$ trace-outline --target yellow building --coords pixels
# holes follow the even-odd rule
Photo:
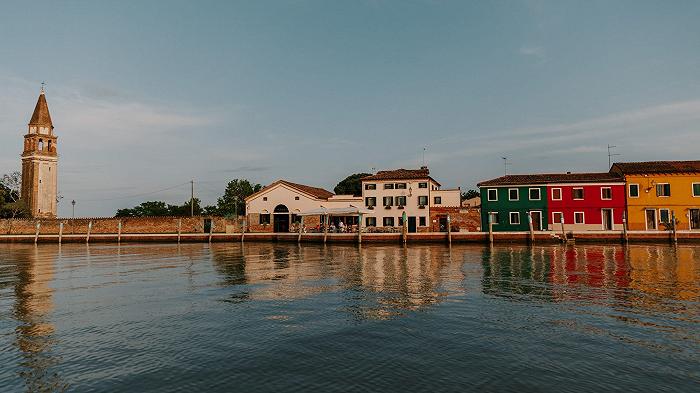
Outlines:
[[[643,230],[654,231],[667,229],[673,215],[675,214],[678,230],[700,230],[700,161],[655,161],[647,162],[615,163],[610,171],[624,176],[627,190],[627,218],[629,230]]]

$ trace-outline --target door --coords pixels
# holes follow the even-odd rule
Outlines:
[[[531,210],[530,215],[532,219],[533,230],[536,231],[541,231],[542,229],[542,212],[540,211],[532,211]]]
[[[613,230],[613,214],[612,209],[602,209],[603,230]]]
[[[205,233],[209,233],[211,230],[212,224],[212,220],[210,219],[204,219],[203,232]]]
[[[274,232],[278,233],[289,232],[290,218],[289,212],[288,208],[284,205],[279,205],[275,207],[273,217],[273,228]]]
[[[690,229],[692,230],[696,229],[700,229],[700,209],[690,209]]]
[[[408,232],[411,233],[415,233],[417,232],[416,217],[412,216],[410,217],[408,217]]]
[[[646,226],[647,230],[655,230],[657,229],[657,225],[656,210],[652,209],[647,209],[645,215],[646,213]]]
[[[442,232],[447,232],[447,217],[439,217],[439,221],[438,219],[439,225],[439,231]]]

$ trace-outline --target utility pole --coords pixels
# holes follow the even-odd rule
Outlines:
[[[424,167],[426,165],[425,162],[425,157],[426,147],[423,147],[422,156],[422,166]]]
[[[616,153],[612,153],[612,149],[616,148],[617,146],[608,144],[607,146],[608,154],[608,168],[612,167],[611,166],[612,157],[614,156],[618,156],[621,154]]]
[[[191,202],[190,200],[191,206],[191,215],[193,218],[194,214],[194,180],[191,180]]]

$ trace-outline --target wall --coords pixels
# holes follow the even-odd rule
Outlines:
[[[564,216],[564,231],[603,230],[602,209],[612,209],[613,215],[613,230],[622,230],[623,220],[623,214],[625,210],[625,186],[621,183],[607,183],[584,184],[571,184],[549,185],[547,189],[548,209],[547,221],[549,229],[555,231],[561,231],[561,224],[553,221],[554,212],[561,212]],[[573,199],[573,188],[583,188],[584,199],[580,200]],[[602,199],[602,187],[609,187],[612,192],[612,199],[608,200]],[[574,216],[575,212],[584,212],[584,224],[575,224]],[[561,200],[554,200],[552,196],[555,188],[561,189]]]
[[[420,217],[426,217],[426,226],[422,227],[418,226],[417,231],[428,231],[430,224],[429,220],[430,216],[431,193],[435,191],[438,187],[435,182],[427,178],[423,179],[403,180],[371,180],[362,182],[363,199],[361,203],[364,206],[367,197],[376,197],[376,205],[370,214],[365,217],[375,217],[377,227],[382,227],[384,218],[387,217],[393,217],[394,221],[394,227],[400,227],[399,220],[405,212],[408,217],[416,217],[417,223]],[[406,189],[384,189],[385,184],[394,184],[394,188],[397,183],[406,183]],[[397,196],[406,196],[406,203],[401,210],[397,205],[395,201]],[[395,198],[392,206],[388,208],[383,205],[383,196]],[[423,196],[427,197],[427,203],[424,208],[421,208],[418,202],[418,196]],[[377,189],[371,190],[366,189],[368,184],[375,184]],[[427,188],[419,188],[419,183],[427,183]]]
[[[659,217],[659,209],[669,209],[675,212],[676,218],[680,221],[678,230],[687,230],[691,228],[688,217],[689,209],[700,209],[700,197],[694,197],[692,191],[692,183],[700,183],[700,176],[693,174],[659,174],[650,176],[634,175],[626,175],[627,190],[628,229],[633,230],[647,230],[645,209],[656,209],[657,221]],[[656,195],[656,183],[669,183],[671,188],[671,197],[660,197]],[[629,184],[639,184],[639,198],[629,197]],[[664,226],[656,224],[658,230],[664,230]]]
[[[439,223],[440,217],[445,217],[449,214],[453,233],[454,232],[475,232],[480,231],[481,223],[480,209],[476,208],[465,208],[443,207],[432,207],[430,211],[430,231],[435,232],[440,232],[441,230]]]
[[[529,231],[528,212],[533,210],[542,212],[542,228],[547,228],[547,218],[549,214],[547,207],[547,188],[544,186],[501,186],[497,187],[483,187],[480,189],[481,195],[481,215],[482,227],[484,231],[488,231],[489,226],[488,219],[489,212],[499,212],[499,223],[493,225],[493,231]],[[529,188],[540,188],[540,200],[529,200]],[[510,212],[516,212],[520,213],[520,224],[510,224],[509,215]],[[519,199],[516,201],[509,201],[509,189],[519,189]],[[488,201],[488,189],[497,189],[497,201]]]
[[[16,235],[20,234],[31,235],[35,234],[37,223],[40,223],[40,234],[59,234],[60,223],[64,224],[63,234],[87,234],[89,223],[92,222],[91,234],[116,234],[118,230],[118,223],[122,221],[122,234],[143,234],[178,233],[178,223],[181,222],[181,233],[203,233],[205,219],[211,219],[214,226],[213,233],[229,233],[240,232],[242,227],[242,219],[227,219],[220,217],[140,217],[138,218],[91,218],[69,219],[0,219],[0,234],[5,235],[11,234]]]

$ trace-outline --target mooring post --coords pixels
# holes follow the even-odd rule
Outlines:
[[[87,233],[86,239],[86,243],[89,243],[91,231],[93,224],[92,220],[90,221],[89,221]]]
[[[492,246],[494,242],[493,229],[493,215],[492,213],[488,213],[488,224],[489,238],[489,242]]]
[[[34,243],[37,244],[40,231],[40,227],[41,225],[40,221],[37,221],[36,225],[36,229]]]
[[[676,222],[675,211],[672,210],[671,213],[671,221],[673,236],[673,240],[674,244],[677,244],[678,240],[677,235],[677,227]]]
[[[213,232],[215,225],[214,221],[212,220],[211,222],[209,234],[208,242],[211,243],[212,239]]]
[[[623,212],[622,220],[623,222],[623,236],[625,244],[626,244],[629,242],[628,233],[627,223],[626,212]]]
[[[327,240],[328,229],[329,223],[329,214],[326,214],[325,216],[324,229],[324,234],[323,243],[326,244]]]
[[[122,222],[123,221],[119,220],[118,225],[118,245],[121,241],[122,227]]]
[[[62,237],[64,228],[64,224],[65,223],[61,222],[59,224],[59,234],[58,243],[59,245],[62,244]]]
[[[247,219],[244,218],[242,224],[241,242],[243,243],[247,227]]]
[[[362,231],[363,215],[364,214],[360,213],[358,215],[358,244],[361,244],[362,242]]]
[[[447,221],[448,239],[448,244],[450,245],[452,244],[452,240],[451,221],[451,217],[448,213],[447,217]]]
[[[181,233],[182,221],[181,217],[178,221],[177,234],[177,243],[179,244],[181,240]]]
[[[531,212],[527,212],[528,222],[529,227],[530,243],[531,245],[534,244],[534,228],[532,219]]]
[[[562,240],[562,242],[566,242],[567,241],[566,236],[564,221],[564,213],[562,213],[561,216],[560,222],[561,226]]]
[[[298,235],[298,243],[302,242],[301,241],[303,228],[304,219],[304,216],[301,216],[300,219]]]

